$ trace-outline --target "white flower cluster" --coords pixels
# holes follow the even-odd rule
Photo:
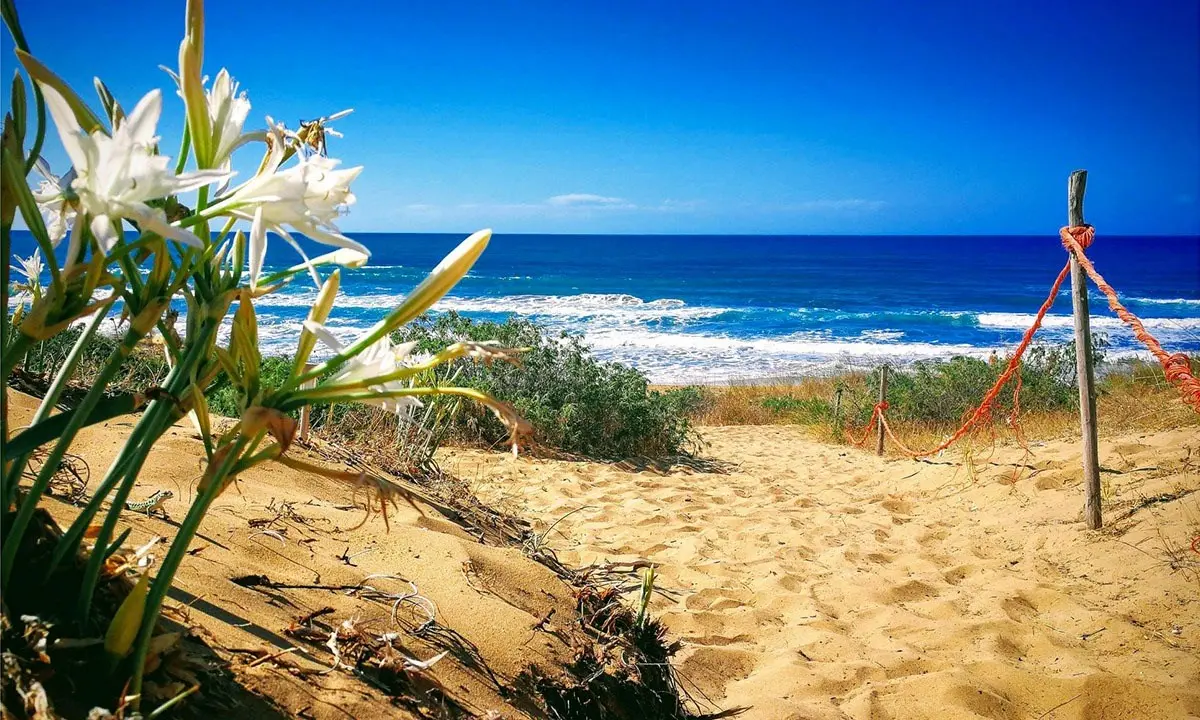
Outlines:
[[[177,173],[166,156],[158,154],[156,128],[162,112],[162,94],[157,89],[145,95],[130,114],[114,122],[110,133],[101,128],[85,131],[70,102],[51,83],[38,83],[73,168],[64,176],[56,177],[42,160],[37,166],[44,179],[33,194],[54,245],[70,234],[66,265],[74,264],[83,246],[82,227],[89,227],[100,253],[111,253],[119,238],[121,219],[131,220],[144,230],[201,249],[207,242],[177,222],[169,222],[163,210],[148,203],[232,178],[232,154],[238,149],[259,138],[268,142],[269,154],[254,176],[203,210],[204,219],[223,217],[252,221],[248,253],[251,288],[256,288],[266,253],[267,230],[272,230],[300,249],[288,228],[323,243],[352,251],[347,264],[361,264],[370,253],[363,245],[341,234],[334,220],[356,201],[349,187],[363,167],[335,170],[338,161],[307,151],[302,139],[268,120],[268,130],[252,133],[243,130],[252,105],[227,70],[222,69],[204,96],[212,134],[212,167]],[[289,146],[297,162],[285,168]]]

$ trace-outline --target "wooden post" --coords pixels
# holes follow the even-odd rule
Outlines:
[[[888,382],[889,366],[885,363],[881,368],[881,374],[878,403],[886,403]],[[882,457],[884,454],[885,432],[882,415],[878,423],[877,447],[876,449],[877,455]]]
[[[1072,296],[1081,424],[1083,473],[1086,497],[1085,502],[1085,521],[1089,529],[1099,529],[1102,525],[1101,502],[1101,486],[1098,457],[1096,395],[1095,391],[1088,295],[1088,279],[1074,252],[1071,252]],[[1084,226],[1083,204],[1087,175],[1087,170],[1077,170],[1070,175],[1068,189],[1068,227]]]
[[[841,409],[843,389],[839,383],[835,391],[834,406],[833,412],[835,429],[840,432],[842,428],[841,413]]]
[[[310,436],[310,417],[311,409],[309,405],[304,405],[301,411],[299,435],[301,443],[308,444]],[[303,388],[310,388],[315,386],[315,380],[310,380],[303,383]],[[304,373],[309,372],[315,365],[307,362],[304,367]]]

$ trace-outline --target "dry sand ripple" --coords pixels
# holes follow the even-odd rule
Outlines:
[[[662,469],[525,459],[461,450],[446,455],[446,469],[475,481],[480,496],[521,512],[543,530],[567,513],[546,538],[562,560],[577,565],[648,559],[659,566],[659,588],[651,608],[685,644],[678,665],[691,690],[722,708],[749,706],[744,718],[1200,718],[1200,558],[1187,547],[1200,530],[1200,464],[1200,438],[1193,429],[1101,441],[1109,528],[1094,534],[1082,528],[1077,446],[1067,441],[1042,444],[1028,458],[1017,448],[1000,450],[972,473],[947,457],[934,463],[879,459],[864,452],[815,443],[794,427],[709,428],[711,463]]]

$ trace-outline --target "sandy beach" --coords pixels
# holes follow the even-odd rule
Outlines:
[[[1077,447],[1068,442],[1039,443],[1028,457],[1018,448],[1004,448],[971,473],[948,457],[927,462],[884,461],[862,451],[817,444],[790,427],[707,428],[709,463],[661,469],[505,458],[476,452],[453,451],[444,462],[451,471],[475,481],[480,496],[536,520],[534,530],[554,526],[547,540],[565,562],[579,564],[650,561],[658,566],[658,590],[652,608],[684,643],[679,669],[689,689],[721,709],[745,707],[744,718],[964,718],[1017,719],[1183,718],[1200,716],[1200,559],[1188,547],[1200,523],[1200,436],[1193,430],[1106,438],[1101,442],[1108,524],[1101,533],[1087,532],[1082,526]]]
[[[1200,623],[1195,612],[1200,582],[1200,559],[1187,547],[1200,530],[1200,435],[1191,430],[1108,438],[1102,444],[1108,525],[1097,534],[1081,527],[1076,449],[1064,441],[998,451],[971,474],[949,458],[928,462],[884,461],[861,451],[816,443],[794,427],[706,428],[708,450],[700,460],[669,466],[556,461],[461,449],[442,451],[443,469],[472,483],[481,500],[524,517],[568,566],[654,562],[659,574],[651,610],[683,645],[676,662],[682,685],[708,712],[745,708],[742,718],[1006,718],[1182,718],[1200,716]],[[377,514],[357,530],[363,515],[344,486],[322,477],[270,465],[247,473],[212,509],[181,572],[171,614],[209,644],[251,694],[240,701],[240,717],[422,717],[335,663],[327,648],[288,637],[300,617],[323,612],[332,626],[348,621],[383,631],[390,624],[387,604],[325,589],[281,586],[354,586],[373,574],[380,590],[419,594],[434,604],[438,626],[462,648],[413,678],[414,686],[471,715],[491,718],[541,716],[510,690],[532,665],[552,677],[575,656],[570,629],[577,619],[571,587],[517,549],[490,547],[428,505],[402,503],[390,516],[390,532]],[[179,517],[200,470],[201,443],[181,424],[154,451],[134,495],[174,488],[167,510]],[[95,473],[105,466],[130,424],[118,419],[85,431],[77,448]],[[175,521],[126,514],[136,544],[173,533]],[[407,633],[402,642],[408,656],[426,660],[445,648],[444,638]],[[422,610],[407,604],[400,609],[409,629],[423,622]],[[53,502],[48,507],[63,522],[75,512],[67,503]],[[275,586],[246,586],[246,576],[266,576]],[[29,414],[33,403],[17,395],[16,415]]]

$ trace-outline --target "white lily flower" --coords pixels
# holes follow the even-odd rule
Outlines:
[[[217,75],[212,87],[207,93],[208,110],[213,127],[214,166],[227,168],[233,151],[243,144],[262,134],[243,134],[243,127],[251,107],[245,92],[238,94],[238,84],[224,67]]]
[[[46,161],[39,157],[34,165],[44,179],[32,193],[44,221],[52,245],[56,247],[66,234],[76,215],[75,205],[66,196],[75,177],[74,168],[61,178],[54,175]]]
[[[15,282],[14,286],[18,293],[14,298],[18,304],[28,297],[34,301],[41,296],[42,290],[40,279],[43,269],[43,262],[39,251],[35,250],[29,258],[24,258],[14,255],[18,265],[10,265],[10,269],[25,277],[24,282]]]
[[[331,378],[323,382],[323,386],[334,387],[340,384],[357,383],[388,375],[408,365],[409,357],[417,342],[408,342],[394,345],[386,335],[346,362]],[[423,405],[415,396],[394,398],[376,398],[360,401],[399,414],[409,414]],[[346,347],[322,324],[307,320],[302,325],[336,355],[341,354]],[[368,386],[369,390],[382,393],[408,388],[408,384],[399,379]]]
[[[365,246],[341,234],[334,221],[356,199],[348,186],[362,170],[362,166],[335,171],[338,161],[321,156],[300,154],[296,165],[280,170],[284,157],[284,138],[278,127],[269,119],[271,152],[258,175],[244,183],[209,210],[209,216],[224,215],[252,221],[248,253],[251,288],[256,288],[266,251],[268,229],[280,235],[300,253],[311,270],[310,261],[285,226],[321,243],[351,250],[369,256],[369,252]],[[318,288],[320,282],[312,270]]]
[[[218,73],[211,88],[205,90],[206,105],[212,128],[213,166],[228,171],[231,165],[231,157],[234,151],[249,141],[265,139],[265,132],[244,133],[243,128],[252,105],[245,92],[239,92],[239,85],[224,67]],[[177,94],[183,99],[181,80],[178,74],[166,66],[159,66],[175,80],[178,89]],[[202,79],[202,83],[207,84],[207,76]]]
[[[102,131],[84,132],[66,100],[50,85],[39,83],[63,144],[77,174],[70,187],[79,197],[80,208],[91,218],[89,225],[102,251],[108,253],[119,239],[116,227],[122,218],[134,221],[142,228],[172,240],[202,248],[206,243],[190,231],[169,224],[162,209],[148,207],[147,202],[201,187],[228,177],[226,171],[210,170],[176,175],[169,166],[169,157],[155,154],[155,132],[162,108],[161,91],[155,90],[147,94],[109,136]],[[73,234],[79,232],[77,221]]]

